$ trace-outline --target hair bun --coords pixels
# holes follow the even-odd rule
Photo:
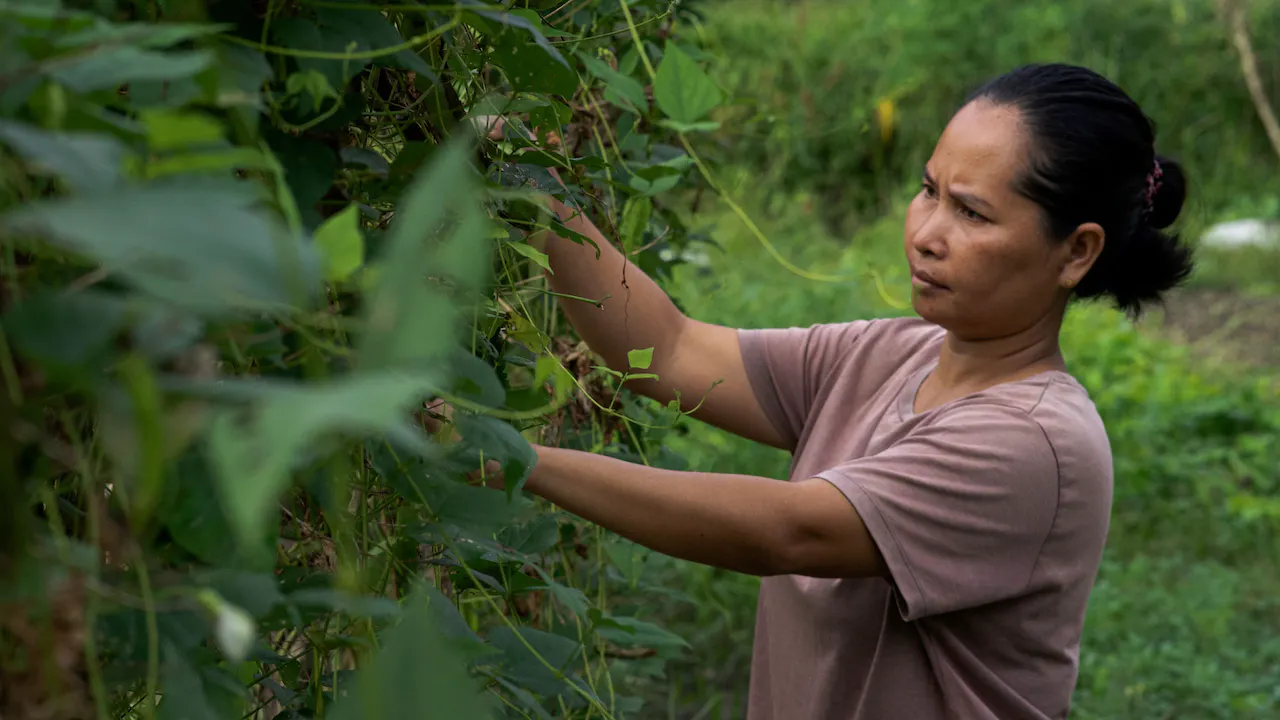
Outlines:
[[[1152,228],[1161,229],[1169,227],[1177,220],[1186,198],[1186,180],[1181,166],[1174,160],[1157,155],[1156,162],[1160,170],[1159,184],[1152,196],[1147,222]]]

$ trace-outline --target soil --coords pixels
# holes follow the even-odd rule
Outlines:
[[[1254,296],[1228,290],[1195,288],[1185,290],[1168,298],[1165,310],[1151,319],[1161,331],[1189,344],[1197,353],[1232,364],[1280,369],[1280,296]]]

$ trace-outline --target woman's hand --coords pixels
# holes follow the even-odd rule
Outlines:
[[[421,415],[423,427],[439,442],[446,443],[459,442],[462,438],[452,421],[453,407],[442,399],[438,398],[427,403],[425,410]],[[471,484],[478,486],[482,485],[493,489],[504,490],[505,486],[500,463],[494,460],[484,460],[483,468],[470,472],[467,477]]]

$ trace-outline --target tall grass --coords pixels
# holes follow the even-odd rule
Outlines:
[[[821,218],[839,235],[887,211],[902,183],[914,181],[938,134],[963,98],[985,79],[1027,62],[1067,61],[1082,64],[1104,73],[1128,91],[1157,123],[1159,151],[1182,160],[1189,174],[1195,203],[1186,212],[1194,226],[1220,218],[1275,212],[1278,183],[1274,158],[1239,71],[1239,63],[1216,12],[1216,0],[1076,0],[1071,3],[998,1],[952,3],[939,0],[864,0],[860,2],[737,0],[716,5],[704,34],[721,56],[719,76],[740,102],[723,116],[726,159],[741,160],[768,177],[759,185],[780,190],[811,189],[817,193]],[[1252,1],[1251,30],[1259,45],[1262,77],[1275,98],[1280,59],[1269,47],[1280,32],[1280,13],[1274,0]]]

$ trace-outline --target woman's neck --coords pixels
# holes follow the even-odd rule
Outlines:
[[[1043,321],[1012,335],[992,339],[966,340],[949,331],[941,348],[937,366],[925,381],[917,395],[916,410],[922,411],[1002,383],[1016,381],[1050,370],[1065,370],[1065,365],[1058,342],[1059,318],[1046,317]]]

